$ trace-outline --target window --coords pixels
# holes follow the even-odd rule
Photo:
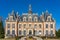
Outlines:
[[[21,35],[22,31],[20,29],[19,31],[19,35]]]
[[[48,30],[46,30],[46,37],[48,34]]]
[[[14,18],[10,17],[9,20],[12,21],[13,19]]]
[[[32,20],[32,18],[29,18],[29,22],[33,21]]]
[[[26,24],[24,24],[24,29],[26,26]]]
[[[35,36],[35,30],[33,31],[34,33]]]
[[[37,35],[37,30],[35,30],[35,35]]]
[[[39,28],[41,28],[41,24],[39,24]]]
[[[50,31],[50,36],[55,36],[53,34],[53,30]]]
[[[11,21],[13,21],[13,16],[10,16],[9,19]]]
[[[29,30],[29,35],[32,35],[32,30]]]
[[[50,24],[50,27],[53,28],[53,24]]]
[[[10,30],[7,30],[7,34],[10,34]]]
[[[29,24],[29,27],[31,27],[31,24]]]
[[[24,29],[23,34],[26,35],[26,30],[25,31]]]
[[[52,29],[50,34],[53,34],[53,30]]]
[[[35,18],[35,21],[37,21],[37,18]]]
[[[8,28],[10,28],[10,24],[7,24]]]
[[[12,28],[15,28],[15,24],[12,24]]]
[[[48,24],[46,24],[46,28],[48,28]]]
[[[35,24],[34,27],[35,29],[37,26],[37,24]]]
[[[50,17],[49,16],[48,21],[50,21]]]
[[[39,30],[39,34],[41,34],[41,30]]]
[[[21,28],[21,24],[19,24],[19,28]]]
[[[24,23],[26,21],[26,17],[24,17],[23,19]]]
[[[12,35],[15,35],[15,30],[12,30]]]

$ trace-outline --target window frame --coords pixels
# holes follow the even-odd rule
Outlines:
[[[39,28],[41,28],[41,26],[43,25],[39,24]]]
[[[10,28],[10,24],[7,24],[7,27]]]
[[[53,24],[50,24],[50,27],[53,28]]]
[[[21,28],[22,24],[19,24],[19,28]]]
[[[12,28],[15,28],[15,24],[12,24]]]
[[[46,28],[48,28],[48,24],[46,24]]]

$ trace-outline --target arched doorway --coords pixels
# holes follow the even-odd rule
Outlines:
[[[31,37],[32,33],[32,30],[29,30],[29,34]]]

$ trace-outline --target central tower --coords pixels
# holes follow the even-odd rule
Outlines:
[[[28,13],[31,14],[32,14],[32,8],[30,3],[29,5],[29,9]]]

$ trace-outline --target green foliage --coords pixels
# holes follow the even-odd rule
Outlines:
[[[60,38],[60,28],[57,32],[56,30],[56,34],[57,38]]]
[[[17,39],[15,40],[19,40],[18,36],[14,37]]]
[[[4,38],[4,33],[3,22],[1,20],[0,25],[0,38]]]

